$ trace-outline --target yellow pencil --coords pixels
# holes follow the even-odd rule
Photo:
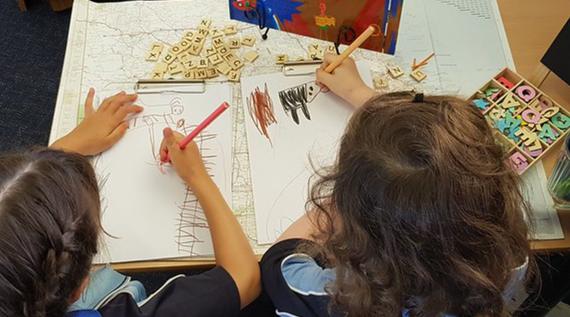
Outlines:
[[[359,47],[375,32],[375,28],[373,26],[369,26],[343,53],[338,56],[340,57],[336,59],[336,61],[327,66],[325,69],[326,72],[330,73],[336,69],[345,59],[349,57],[351,53]]]

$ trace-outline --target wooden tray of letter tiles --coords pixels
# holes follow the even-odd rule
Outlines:
[[[495,128],[497,140],[508,153],[508,161],[518,173],[522,174],[538,161],[558,142],[564,139],[570,129],[570,114],[551,98],[514,71],[507,68],[490,80],[469,99],[470,103],[481,111],[491,126]]]

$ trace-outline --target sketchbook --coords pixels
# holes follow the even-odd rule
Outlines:
[[[151,94],[140,94],[136,103],[144,107],[144,111],[129,120],[129,128],[124,138],[112,148],[97,158],[94,164],[101,188],[102,214],[102,225],[106,232],[96,263],[121,262],[194,256],[212,256],[213,250],[208,225],[204,214],[192,191],[188,189],[170,165],[161,165],[158,160],[163,128],[169,127],[186,135],[224,101],[231,101],[231,87],[226,84],[208,84],[204,93],[183,93],[167,92]],[[227,201],[231,203],[231,157],[232,135],[231,113],[227,111],[215,121],[194,140],[199,147],[206,167]]]
[[[249,152],[258,244],[271,244],[291,223],[304,214],[308,193],[308,183],[315,168],[324,167],[333,163],[336,157],[339,142],[352,111],[351,106],[330,92],[323,92],[315,82],[315,75],[305,75],[288,77],[280,73],[242,78],[242,95]],[[358,68],[365,82],[370,85],[372,81],[369,66],[365,63],[359,63]]]

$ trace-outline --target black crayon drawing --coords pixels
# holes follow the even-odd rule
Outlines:
[[[300,109],[304,116],[307,120],[311,120],[311,115],[308,106],[317,96],[322,90],[320,86],[316,84],[317,83],[313,81],[307,83],[283,90],[278,93],[281,105],[286,114],[291,117],[296,124],[300,124],[299,112]]]

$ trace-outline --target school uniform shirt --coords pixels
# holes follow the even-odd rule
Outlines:
[[[171,278],[157,291],[146,298],[142,284],[107,267],[92,274],[90,284],[83,294],[81,299],[70,307],[67,317],[176,317],[180,316],[191,317],[197,317],[238,316],[240,312],[240,301],[238,289],[234,281],[227,271],[220,266],[198,275],[188,276],[181,275]]]
[[[261,270],[263,287],[275,306],[277,316],[293,317],[297,316],[308,317],[336,317],[342,315],[334,312],[329,313],[329,296],[325,290],[326,285],[335,281],[336,276],[334,268],[326,268],[322,266],[313,258],[303,253],[297,253],[297,246],[305,240],[295,239],[281,241],[274,245],[266,252],[261,261]],[[528,296],[524,287],[524,280],[528,264],[528,259],[524,264],[513,270],[510,280],[503,295],[508,311],[512,312],[516,310]],[[408,317],[408,312],[404,309],[401,316]],[[454,317],[449,314],[445,317]]]

